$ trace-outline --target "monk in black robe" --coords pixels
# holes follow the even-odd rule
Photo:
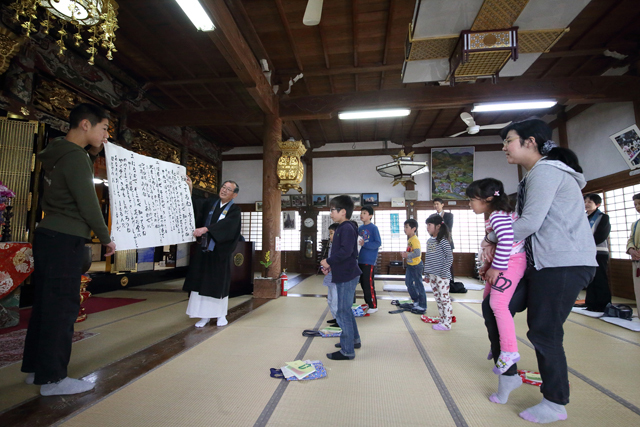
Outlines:
[[[231,258],[240,236],[241,228],[241,208],[233,202],[239,191],[237,183],[227,180],[220,188],[219,197],[215,197],[193,201],[196,225],[196,229],[193,234],[198,240],[197,246],[193,252],[183,290],[191,292],[187,309],[187,313],[190,317],[202,319],[194,326],[201,327],[206,325],[211,318],[217,318],[217,326],[223,326],[227,324],[226,316],[228,307],[228,300],[231,278]]]

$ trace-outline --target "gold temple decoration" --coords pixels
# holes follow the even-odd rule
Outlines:
[[[279,147],[282,152],[277,165],[277,173],[279,180],[278,188],[285,194],[289,189],[294,189],[302,194],[302,189],[299,184],[302,182],[304,174],[304,168],[300,157],[306,153],[306,149],[301,141],[290,138],[289,140],[279,142]]]
[[[88,101],[87,99],[61,85],[55,82],[42,79],[38,82],[34,92],[34,105],[38,106],[43,110],[63,120],[67,119],[72,108],[77,104]]]
[[[217,193],[217,170],[214,166],[199,159],[191,155],[189,157],[187,169],[187,175],[192,179],[193,187],[199,189],[210,192]]]
[[[117,14],[118,6],[116,0],[15,0],[10,6],[15,12],[15,20],[19,22],[25,32],[25,36],[29,37],[37,30],[35,21],[39,21],[40,26],[47,34],[50,30],[55,32],[60,56],[66,51],[65,39],[69,34],[65,28],[69,24],[77,29],[72,36],[75,46],[79,46],[83,39],[81,32],[86,32],[90,35],[87,41],[89,48],[85,51],[90,54],[89,64],[94,65],[95,55],[98,51],[97,46],[101,47],[107,51],[106,58],[112,60],[112,52],[117,52],[115,45],[115,32],[118,28]],[[38,16],[38,7],[44,8],[44,18]],[[55,24],[57,20],[59,24]]]
[[[4,73],[8,68],[11,60],[18,52],[24,39],[18,36],[6,28],[0,28],[0,75]]]
[[[132,151],[142,155],[177,164],[180,164],[180,154],[179,150],[167,142],[153,135],[141,130],[132,130]]]

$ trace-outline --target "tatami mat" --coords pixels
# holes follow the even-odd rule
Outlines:
[[[381,299],[378,313],[358,320],[363,342],[354,361],[331,361],[324,354],[335,351],[336,338],[302,338],[301,332],[327,320],[325,298],[279,298],[251,312],[192,349],[180,355],[66,421],[65,426],[243,426],[258,425],[281,426],[450,426],[454,425],[487,426],[532,425],[517,416],[518,412],[541,401],[538,387],[525,384],[515,391],[506,405],[493,404],[486,398],[497,388],[497,380],[486,357],[489,348],[479,303],[453,303],[457,322],[450,333],[435,331],[412,313],[387,314],[393,307],[388,300]],[[640,335],[595,319],[572,314],[565,326],[565,347],[569,362],[572,393],[567,426],[640,425]],[[269,377],[269,368],[281,366],[306,349],[303,359],[320,359],[327,368],[328,378],[313,381],[288,383]],[[516,315],[516,325],[522,359],[519,367],[536,371],[535,355],[526,338],[526,313]],[[311,277],[294,288],[299,293],[317,293],[318,280]],[[436,315],[435,303],[428,302],[428,315]]]
[[[103,366],[121,359],[169,337],[187,328],[192,327],[196,320],[190,318],[185,314],[188,295],[181,292],[145,292],[137,290],[124,290],[100,294],[100,297],[134,298],[145,299],[144,301],[96,313],[90,314],[84,322],[75,324],[75,330],[80,331],[86,330],[98,334],[92,338],[74,343],[68,373],[70,377],[77,378],[88,374]],[[25,373],[20,372],[21,361],[0,369],[0,412],[17,404],[38,395],[39,387],[24,384]],[[229,299],[230,308],[235,306],[251,298],[249,295]],[[165,282],[154,284],[164,286]]]

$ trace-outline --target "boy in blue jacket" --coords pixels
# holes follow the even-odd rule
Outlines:
[[[338,306],[336,314],[336,319],[342,330],[340,341],[336,346],[341,349],[333,353],[328,353],[327,358],[335,360],[351,360],[355,358],[355,348],[361,348],[361,342],[355,318],[351,309],[358,280],[362,272],[358,266],[358,233],[357,228],[350,220],[354,206],[350,196],[342,195],[332,199],[330,203],[330,216],[333,221],[340,224],[334,234],[331,255],[320,262],[323,269],[332,273],[332,281],[336,284],[338,300]]]
[[[365,206],[361,208],[360,218],[364,224],[358,228],[358,234],[361,238],[358,242],[361,247],[358,259],[358,265],[362,272],[360,279],[361,286],[364,294],[364,299],[369,307],[368,313],[373,314],[378,310],[377,305],[377,299],[375,290],[374,273],[379,248],[381,245],[381,239],[379,231],[376,225],[371,222],[374,212],[373,208],[369,206]]]

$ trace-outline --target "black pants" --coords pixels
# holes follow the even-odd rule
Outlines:
[[[35,232],[34,245],[34,257],[35,269],[33,277],[35,284],[35,295],[25,343],[23,362],[21,370],[28,373],[35,373],[35,384],[44,384],[56,382],[67,377],[67,368],[70,358],[75,321],[78,315],[80,306],[80,288],[85,238],[57,232],[51,230],[38,228]]]
[[[362,272],[360,279],[360,283],[364,294],[364,299],[366,304],[368,304],[369,308],[377,308],[377,300],[375,288],[374,276],[374,272],[375,266],[366,264],[358,264]]]
[[[541,392],[545,399],[557,404],[566,405],[569,401],[569,387],[567,361],[563,346],[564,331],[563,326],[571,311],[579,292],[587,286],[595,275],[596,267],[577,266],[579,267],[568,267],[546,268],[539,270],[529,268],[518,286],[510,304],[510,310],[515,313],[527,308],[527,321],[529,329],[527,336],[534,347],[542,380]],[[495,359],[499,353],[499,347],[497,325],[492,332],[495,322],[488,322],[486,317],[492,318],[487,298],[483,303],[483,312],[492,345],[492,351]],[[513,365],[504,375],[512,375],[516,373],[517,368]]]
[[[595,276],[587,288],[585,302],[587,310],[597,312],[603,312],[607,304],[611,302],[611,293],[609,287],[607,274],[609,257],[609,253],[598,251],[596,256],[596,260],[599,266],[596,270]]]

